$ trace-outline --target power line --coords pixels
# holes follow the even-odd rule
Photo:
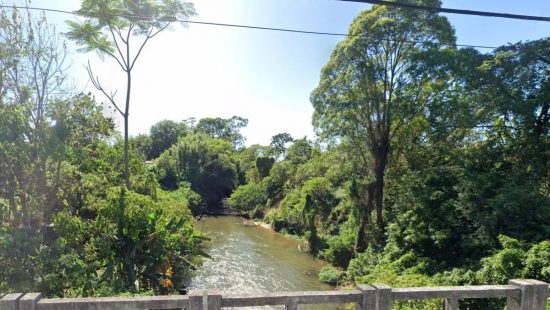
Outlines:
[[[352,35],[344,33],[326,32],[313,31],[294,29],[287,28],[267,27],[248,25],[225,23],[202,21],[180,20],[174,20],[183,23],[204,25],[226,27],[248,29],[282,32],[328,36],[351,37],[362,37],[362,35]],[[17,6],[0,5],[0,8],[15,9],[26,9],[40,11],[59,13],[73,15],[82,16],[86,13],[56,9],[35,7]],[[459,47],[465,47],[485,49],[496,49],[497,47],[493,46],[462,44],[454,44]],[[150,17],[131,15],[115,15],[119,17],[141,19],[145,20],[150,19]],[[424,43],[417,41],[408,41],[406,42],[419,43]],[[353,1],[351,0],[340,0],[343,1]]]
[[[537,21],[550,22],[550,17],[540,16],[525,15],[505,13],[459,9],[445,8],[441,8],[424,6],[420,5],[397,2],[382,0],[340,0],[338,1],[355,2],[388,6],[403,8],[423,10],[432,12],[445,13],[465,15],[470,15],[488,17],[492,17],[512,19],[523,20]]]
[[[215,22],[197,21],[180,21],[183,22],[193,24],[197,24],[217,26],[221,26],[239,28],[252,29],[263,30],[274,31],[285,32],[296,33],[309,34],[320,35],[335,36],[339,36],[346,37],[350,35],[343,33],[324,32],[312,31],[293,29],[283,28],[267,27],[247,25],[234,24],[220,23]]]
[[[178,20],[176,21],[180,22],[194,24],[210,25],[214,26],[218,26],[233,27],[251,29],[266,30],[288,32],[308,34],[324,35],[335,36],[348,36],[347,34],[341,33],[326,32],[310,31],[284,28],[266,27],[248,25],[232,24],[202,21]],[[16,6],[0,5],[1,8],[16,9],[25,9],[42,11],[59,13],[82,16],[87,13],[83,13],[56,9],[47,8],[31,7]],[[150,17],[141,16],[133,15],[116,15],[119,17],[127,17],[142,19],[150,19]]]

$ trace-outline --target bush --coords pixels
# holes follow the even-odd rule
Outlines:
[[[353,257],[354,253],[353,247],[355,238],[353,236],[345,235],[338,235],[328,240],[328,248],[322,252],[322,256],[330,262],[340,267],[347,268],[350,261]]]
[[[550,283],[550,240],[546,240],[534,245],[528,250],[525,262],[525,277],[528,278],[537,279],[545,282]]]
[[[509,279],[520,277],[524,268],[525,252],[519,241],[515,239],[501,235],[498,239],[503,247],[504,248],[491,256],[482,259],[482,268],[477,273],[478,278],[480,283],[493,284],[506,284]]]
[[[277,209],[273,209],[266,217],[266,221],[272,224],[272,227],[277,231],[286,230],[289,234],[303,235],[305,231],[305,225],[303,218],[300,192],[296,190],[287,194]]]
[[[204,210],[206,206],[204,201],[201,196],[190,188],[190,184],[186,182],[180,182],[178,185],[178,189],[173,191],[160,191],[161,194],[159,202],[160,202],[164,205],[165,209],[169,209],[178,214],[179,215],[189,215],[189,210],[193,215],[201,214]]]
[[[323,282],[335,285],[337,285],[343,281],[344,277],[344,272],[332,266],[325,266],[320,270],[319,275],[319,280]]]
[[[264,205],[267,201],[267,194],[265,188],[260,185],[256,183],[251,183],[239,186],[231,195],[227,201],[230,207],[240,212],[248,212],[253,210]]]

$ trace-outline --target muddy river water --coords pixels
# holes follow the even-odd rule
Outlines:
[[[197,224],[211,239],[211,244],[207,252],[212,258],[207,259],[197,272],[190,285],[190,289],[204,289],[215,290],[225,293],[243,294],[292,291],[317,290],[331,290],[333,287],[318,281],[318,272],[326,263],[300,251],[299,246],[300,242],[266,228],[249,224],[243,219],[233,216],[222,216],[218,217],[208,217]],[[317,305],[314,309],[321,309]]]

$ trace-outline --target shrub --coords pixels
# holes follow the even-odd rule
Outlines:
[[[355,239],[353,236],[345,235],[338,235],[328,240],[329,247],[323,251],[322,256],[329,261],[334,264],[340,267],[347,268],[350,261],[353,257],[354,253],[353,248],[353,244]]]
[[[525,267],[524,276],[527,278],[537,279],[545,282],[550,283],[550,240],[546,240],[534,245],[528,250],[525,262]]]
[[[257,183],[251,183],[239,186],[231,195],[227,201],[230,207],[240,212],[248,212],[253,210],[264,205],[267,201],[267,195],[266,191],[264,187]]]
[[[344,276],[344,272],[332,266],[325,266],[320,270],[319,275],[319,280],[323,282],[335,285],[338,285],[343,280]]]

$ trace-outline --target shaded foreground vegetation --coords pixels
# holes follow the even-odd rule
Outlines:
[[[550,282],[550,83],[549,39],[504,46],[487,55],[472,49],[456,49],[453,30],[444,17],[407,10],[374,6],[357,17],[350,27],[350,36],[338,45],[322,72],[318,87],[312,93],[311,98],[315,111],[313,123],[320,137],[318,141],[299,139],[290,144],[284,156],[273,155],[274,146],[253,146],[241,152],[255,152],[256,161],[249,164],[245,184],[238,187],[227,201],[233,208],[264,219],[276,229],[303,236],[309,242],[309,250],[334,264],[321,272],[321,280],[337,284],[384,282],[394,286],[501,284],[514,277],[530,277]],[[502,307],[501,303],[478,302],[461,306],[473,308]],[[264,174],[265,156],[273,158],[268,174]],[[428,307],[430,303],[415,305],[397,305],[401,307]],[[437,5],[437,1],[423,1],[430,5]]]
[[[56,81],[65,79],[61,65],[53,72],[34,74],[32,46],[29,27],[40,27],[51,39],[57,36],[44,20],[27,23],[21,16],[2,13],[1,31],[15,35],[1,37],[3,73],[0,84],[0,291],[40,291],[49,296],[108,295],[126,293],[171,293],[182,287],[200,258],[204,239],[193,227],[193,216],[226,205],[243,214],[266,221],[276,230],[304,237],[309,251],[333,264],[321,271],[320,279],[333,284],[384,282],[393,286],[501,284],[511,278],[524,277],[550,282],[550,39],[506,45],[487,55],[472,49],[456,49],[453,29],[444,17],[423,12],[375,6],[359,15],[350,27],[350,36],[338,45],[323,70],[318,87],[312,92],[313,120],[319,140],[295,139],[285,132],[273,136],[271,144],[246,146],[240,131],[248,122],[241,117],[159,122],[147,134],[129,139],[128,183],[124,173],[124,140],[115,133],[113,121],[89,95],[49,99],[32,81],[38,76],[56,76]],[[55,44],[42,50],[39,61],[55,61],[62,53]],[[436,307],[436,301],[395,305],[401,308]],[[461,305],[470,308],[503,307],[500,303],[479,302]],[[63,85],[48,85],[47,93]],[[438,1],[418,1],[437,6]]]
[[[90,95],[80,94],[68,97],[67,79],[66,45],[44,17],[32,17],[29,11],[2,9],[0,13],[0,291],[38,291],[47,296],[82,296],[133,293],[167,294],[181,288],[204,253],[201,248],[205,238],[194,228],[192,216],[185,201],[175,193],[166,192],[159,188],[156,176],[133,151],[125,160],[125,143],[114,129],[113,119]],[[125,177],[125,161],[131,174],[131,187],[126,186]]]

